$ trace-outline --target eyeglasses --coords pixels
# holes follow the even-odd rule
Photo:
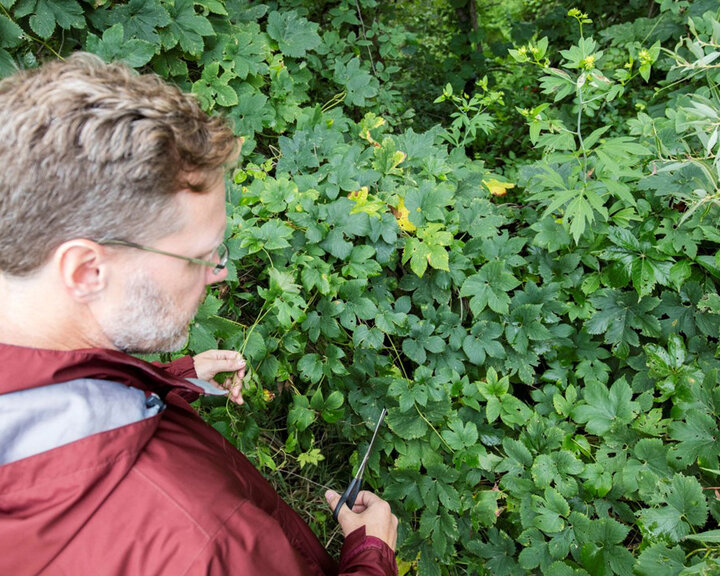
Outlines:
[[[205,266],[212,267],[213,274],[217,275],[226,267],[228,259],[228,248],[225,242],[221,243],[216,250],[218,262],[191,257],[176,254],[162,250],[119,239],[112,239],[96,242],[101,245],[109,245],[122,246],[159,254],[172,257]]]

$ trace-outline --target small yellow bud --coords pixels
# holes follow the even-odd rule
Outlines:
[[[581,60],[580,64],[587,70],[590,70],[594,68],[594,65],[596,58],[594,55],[590,55],[585,58],[586,59]]]

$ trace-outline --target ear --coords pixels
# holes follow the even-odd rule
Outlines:
[[[57,272],[69,296],[80,302],[85,302],[93,299],[106,288],[108,269],[108,259],[104,247],[92,241],[84,239],[75,239],[64,243],[55,251],[54,261]]]

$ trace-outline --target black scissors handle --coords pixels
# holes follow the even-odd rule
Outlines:
[[[345,504],[352,510],[361,487],[362,483],[362,478],[355,476],[348,487],[342,495],[335,508],[333,515],[334,519],[337,521],[342,506]]]

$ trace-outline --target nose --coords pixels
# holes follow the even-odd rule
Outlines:
[[[224,268],[215,274],[214,269],[208,268],[207,271],[205,281],[206,285],[223,282],[227,277],[228,273],[227,268]]]

